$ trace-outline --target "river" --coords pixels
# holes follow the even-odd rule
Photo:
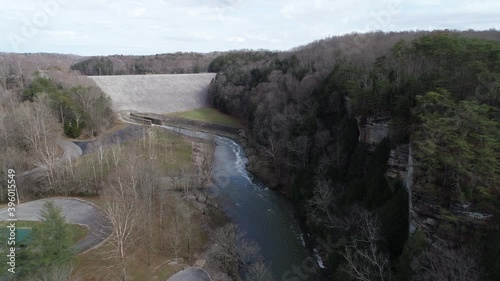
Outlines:
[[[313,258],[309,258],[311,253],[306,246],[298,220],[294,217],[294,209],[290,202],[282,195],[266,187],[259,180],[252,177],[245,167],[247,160],[245,153],[241,145],[232,140],[216,136],[215,140],[217,145],[215,153],[213,178],[215,182],[215,197],[226,213],[239,229],[245,233],[247,238],[256,242],[261,247],[261,253],[269,265],[276,280],[318,280],[312,273],[307,271],[312,268],[317,270],[318,266]],[[302,274],[292,273],[298,269]],[[299,276],[307,278],[291,279]]]
[[[293,281],[308,280],[314,281],[319,280],[317,273],[320,269],[312,252],[306,245],[303,232],[298,221],[295,216],[295,211],[291,203],[281,194],[268,188],[260,181],[252,176],[246,169],[247,158],[244,150],[240,144],[228,138],[213,135],[189,130],[173,128],[168,126],[162,126],[163,128],[177,131],[185,135],[201,138],[213,138],[216,144],[215,156],[213,163],[213,175],[214,185],[211,190],[214,198],[234,224],[238,225],[238,230],[246,234],[246,238],[257,243],[266,262],[269,266],[276,281],[287,280]]]

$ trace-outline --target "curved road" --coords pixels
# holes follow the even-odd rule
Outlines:
[[[103,212],[94,205],[88,202],[79,199],[67,198],[51,198],[47,199],[42,199],[21,204],[16,207],[16,217],[18,220],[31,221],[40,221],[40,210],[46,201],[52,201],[58,206],[62,208],[62,213],[65,217],[67,222],[71,224],[77,224],[86,226],[89,230],[88,235],[77,243],[75,247],[78,252],[83,252],[99,245],[108,238],[112,231],[112,227],[110,222]],[[0,221],[8,219],[7,208],[5,208],[0,210]]]
[[[177,273],[168,279],[167,281],[212,281],[208,273],[204,270],[200,268],[194,267],[190,267],[188,268],[183,270]]]
[[[62,156],[59,159],[59,161],[66,161],[70,159],[74,159],[77,158],[82,155],[82,151],[80,147],[71,141],[66,139],[61,138],[57,140],[57,144],[62,148],[64,152]]]

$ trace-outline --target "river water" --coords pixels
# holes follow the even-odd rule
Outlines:
[[[234,224],[238,226],[239,231],[246,234],[246,238],[257,243],[260,248],[261,253],[277,281],[285,280],[296,281],[302,280],[307,281],[319,280],[319,266],[311,251],[306,245],[303,232],[298,221],[295,216],[295,211],[291,203],[281,194],[268,188],[260,181],[252,176],[246,169],[247,158],[243,147],[238,143],[228,138],[214,135],[166,126],[161,126],[167,129],[176,131],[186,135],[201,138],[212,138],[216,144],[212,175],[214,182],[212,193],[217,201]]]
[[[213,177],[216,185],[215,190],[216,199],[233,222],[237,225],[239,230],[245,233],[247,238],[254,241],[260,246],[262,255],[268,264],[276,280],[319,280],[311,271],[315,271],[318,267],[305,244],[302,231],[297,220],[294,215],[294,208],[284,196],[266,187],[258,180],[253,178],[246,168],[247,158],[241,145],[232,140],[216,136],[215,140],[217,145],[215,153]],[[292,271],[301,270],[298,274]]]
[[[215,156],[213,163],[213,175],[214,185],[211,191],[215,199],[233,223],[237,225],[239,231],[246,234],[246,239],[256,242],[260,248],[260,252],[269,266],[276,281],[286,280],[295,281],[315,281],[320,279],[317,274],[319,267],[313,254],[304,241],[304,235],[295,214],[293,206],[283,195],[266,187],[262,182],[252,176],[246,169],[247,157],[241,145],[231,139],[214,135],[166,126],[161,126],[166,129],[173,130],[185,135],[201,138],[212,138],[216,144]]]

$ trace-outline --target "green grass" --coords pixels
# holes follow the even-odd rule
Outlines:
[[[237,128],[241,128],[242,126],[241,122],[237,119],[231,116],[222,113],[214,108],[210,108],[206,107],[207,108],[201,108],[190,111],[181,112],[173,113],[171,115],[188,119],[201,121],[209,123],[219,124]]]
[[[182,167],[193,168],[192,151],[192,143],[181,136],[177,135],[173,132],[164,130],[154,130],[159,140],[155,147],[155,149],[159,166],[169,175],[173,175]]]
[[[171,155],[168,159],[169,161],[164,162],[167,170],[171,170],[173,169],[175,170],[181,167],[191,167],[193,166],[192,159],[192,148],[190,144],[185,142],[178,144],[175,149],[176,149]]]
[[[70,225],[71,230],[73,239],[73,242],[76,243],[84,238],[88,235],[89,231],[90,230],[86,227],[78,225]]]
[[[192,153],[192,143],[185,138],[173,132],[161,129],[150,129],[156,133],[158,140],[154,145],[154,150],[157,158],[155,162],[161,169],[160,171],[165,173],[164,175],[172,176],[177,174],[178,170],[182,167],[193,168]],[[98,167],[98,155],[95,153],[80,156],[75,162],[77,170],[77,178],[84,182],[94,182],[94,167]],[[124,153],[128,151],[134,151],[134,153],[143,157],[147,157],[140,142],[144,141],[142,137],[134,139],[130,139],[118,145],[123,148]],[[113,145],[105,148],[105,163],[114,163],[113,154],[111,150],[117,146]],[[102,176],[105,179],[114,173],[114,165],[103,165]],[[97,175],[100,179],[101,171],[97,169]],[[141,149],[136,148],[141,146]]]

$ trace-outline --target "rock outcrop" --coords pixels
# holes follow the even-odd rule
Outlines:
[[[417,229],[423,230],[430,242],[441,244],[458,244],[473,238],[475,231],[491,231],[494,224],[490,223],[494,216],[481,212],[472,204],[467,202],[452,202],[443,207],[441,198],[434,193],[423,188],[419,182],[415,170],[416,166],[411,143],[397,145],[390,153],[388,168],[385,174],[389,182],[400,181],[408,192],[409,211],[408,215],[409,227],[408,232],[412,233]],[[365,118],[357,117],[360,135],[359,140],[370,145],[372,149],[385,138],[389,138],[394,135],[397,128],[390,126],[390,117],[369,117]]]
[[[385,138],[389,137],[391,131],[389,126],[390,118],[385,116],[383,117],[377,117],[357,118],[358,122],[359,136],[359,141],[372,145],[375,145],[379,143]]]

